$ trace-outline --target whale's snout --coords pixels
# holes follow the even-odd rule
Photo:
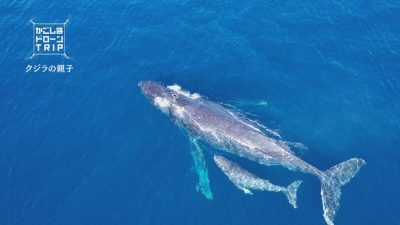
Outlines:
[[[138,84],[143,94],[147,97],[152,100],[156,98],[157,97],[161,97],[165,95],[166,89],[164,86],[156,82],[150,81],[140,81]]]
[[[227,159],[222,156],[216,155],[215,154],[213,158],[215,162],[219,167],[221,167],[225,164],[226,164]]]
[[[147,91],[150,87],[151,85],[151,81],[140,81],[138,84],[138,85],[142,91],[143,92]]]

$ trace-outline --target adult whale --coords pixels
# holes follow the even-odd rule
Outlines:
[[[321,193],[323,209],[323,215],[327,224],[333,225],[334,218],[339,208],[339,202],[341,195],[341,186],[347,184],[357,173],[365,163],[364,159],[354,158],[336,165],[325,171],[322,171],[311,165],[296,156],[288,149],[284,147],[275,140],[267,136],[250,121],[237,115],[219,104],[210,101],[196,93],[192,94],[183,90],[177,85],[169,86],[165,86],[159,83],[150,81],[143,81],[138,84],[144,95],[157,107],[166,114],[178,125],[184,128],[197,138],[201,139],[219,149],[246,158],[264,165],[280,165],[292,170],[299,171],[317,176],[321,183]]]

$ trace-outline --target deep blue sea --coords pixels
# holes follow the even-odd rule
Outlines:
[[[240,225],[324,225],[319,181],[314,176],[291,171],[281,167],[265,167],[245,159],[225,154],[247,169],[275,184],[285,186],[296,179],[304,181],[298,192],[298,209],[293,209],[281,193],[254,191],[254,195],[246,195],[234,186],[215,164],[211,157],[219,150],[205,144],[205,153],[214,200],[207,200],[196,189],[197,177],[193,167],[188,137],[142,95],[137,85],[140,80],[151,80],[170,85],[175,83],[192,92],[197,92],[216,102],[228,104],[280,134],[283,141],[303,143],[307,148],[293,148],[302,159],[323,170],[353,157],[363,158],[367,163],[350,183],[342,188],[341,206],[334,224],[345,225],[400,225],[400,68],[400,2],[390,0],[368,1],[351,0],[313,1],[145,1],[127,0],[115,1],[5,0],[0,2],[0,223],[10,225],[123,225],[215,225],[219,224]],[[32,19],[37,22],[64,22],[69,16],[71,21],[66,28],[66,51],[71,59],[55,56],[40,56],[28,59],[32,52]],[[72,64],[74,69],[71,73],[26,72],[27,65]]]

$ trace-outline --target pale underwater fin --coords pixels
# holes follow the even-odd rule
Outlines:
[[[213,200],[213,196],[209,183],[208,170],[207,170],[205,158],[202,149],[197,141],[194,137],[190,137],[191,147],[191,154],[193,159],[195,172],[197,173],[198,177],[198,183],[196,189],[196,190],[201,192],[204,196],[206,198],[209,200]]]
[[[290,204],[295,208],[297,208],[297,191],[302,182],[301,180],[297,180],[290,184],[283,192],[286,196]]]
[[[253,194],[249,189],[239,186],[237,187],[242,190],[245,194],[248,194],[253,195]]]
[[[339,201],[341,196],[341,186],[346,184],[357,174],[361,167],[366,164],[364,160],[358,158],[354,158],[336,165],[325,171],[325,176],[320,177],[321,183],[321,193],[323,208],[323,215],[325,220],[328,225],[334,225],[333,221],[338,210],[340,205]]]
[[[253,106],[266,107],[268,106],[268,102],[267,101],[262,99],[257,101],[243,100],[244,99],[240,100],[241,99],[237,100],[229,101],[233,104],[240,107]]]

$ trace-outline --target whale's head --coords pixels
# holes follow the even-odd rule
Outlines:
[[[215,154],[213,158],[219,168],[220,166],[221,170],[222,168],[226,168],[229,164],[230,161],[223,157],[223,156],[216,155]]]
[[[138,85],[145,96],[158,108],[163,112],[166,113],[173,118],[176,119],[184,118],[185,114],[189,108],[193,105],[195,105],[197,101],[201,99],[200,95],[196,93],[192,94],[186,91],[182,90],[180,86],[176,85],[166,86],[157,82],[149,81],[141,81]]]
[[[161,99],[169,100],[173,98],[172,93],[169,92],[171,91],[168,91],[167,87],[159,83],[151,81],[140,81],[138,85],[140,88],[142,92],[148,99],[154,103],[155,101],[159,101]]]

